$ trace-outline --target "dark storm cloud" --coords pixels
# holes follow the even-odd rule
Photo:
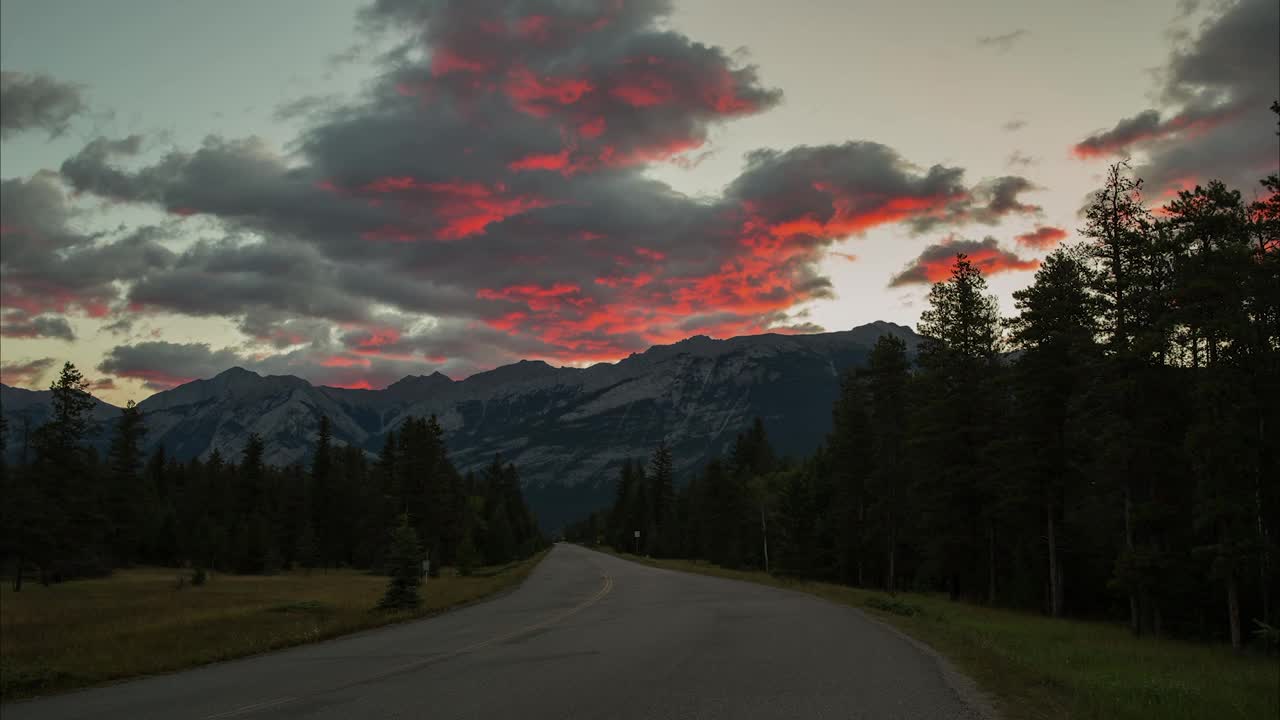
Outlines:
[[[1018,29],[1007,33],[996,35],[982,36],[977,39],[977,45],[981,47],[988,47],[993,48],[1001,53],[1007,52],[1013,48],[1015,44],[1030,32],[1025,29]]]
[[[143,227],[120,236],[84,233],[78,229],[77,215],[56,175],[44,171],[28,179],[8,179],[0,181],[0,305],[9,310],[18,310],[30,316],[48,312],[62,313],[81,312],[94,317],[104,317],[120,295],[116,281],[136,278],[171,263],[172,253],[163,246],[164,231],[155,227]]]
[[[17,133],[28,130],[42,130],[54,138],[66,131],[72,118],[86,110],[79,86],[60,82],[45,75],[0,71],[0,138],[7,138]]]
[[[71,341],[75,340],[75,334],[68,321],[63,317],[55,315],[45,315],[31,316],[20,310],[5,310],[0,316],[0,336],[16,338],[47,338]]]
[[[890,280],[890,287],[939,282],[949,277],[951,268],[959,254],[964,254],[971,263],[986,275],[1004,272],[1034,270],[1040,265],[1037,259],[1023,259],[1014,252],[1002,249],[995,238],[989,236],[980,241],[951,237],[940,243],[928,246],[921,254]]]
[[[228,237],[200,241],[134,275],[126,300],[134,311],[229,317],[256,343],[279,352],[259,362],[236,349],[241,361],[347,384],[425,365],[457,374],[526,356],[577,362],[611,359],[698,331],[719,335],[810,329],[792,322],[796,306],[831,294],[831,282],[817,270],[832,242],[873,228],[902,223],[914,230],[973,222],[989,224],[1036,208],[1018,200],[1033,184],[1014,175],[968,185],[961,167],[911,165],[889,147],[868,141],[750,153],[743,173],[718,197],[689,198],[642,172],[657,163],[696,161],[715,126],[773,108],[782,95],[724,52],[665,28],[666,2],[587,3],[564,0],[445,2],[383,0],[361,13],[366,26],[402,36],[403,44],[382,59],[382,74],[357,101],[308,113],[287,158],[254,139],[207,138],[201,147],[138,164],[141,141],[98,139],[62,166],[62,173],[78,191],[219,221]],[[148,352],[202,373],[210,348],[155,348]],[[137,357],[123,371],[160,372]]]
[[[1216,177],[1236,187],[1251,189],[1260,177],[1280,166],[1280,147],[1271,126],[1274,121],[1267,108],[1280,92],[1280,4],[1272,0],[1238,0],[1221,8],[1175,48],[1165,66],[1159,71],[1161,108],[1148,109],[1119,121],[1116,125],[1082,140],[1073,148],[1076,155],[1083,158],[1125,154],[1133,149],[1145,152],[1146,160],[1135,168],[1157,194],[1168,194],[1181,187]]]
[[[121,377],[141,380],[146,387],[153,390],[164,390],[194,379],[211,377],[238,363],[243,359],[231,350],[211,350],[209,344],[199,343],[182,344],[157,341],[118,346],[109,351],[97,368],[99,371]]]

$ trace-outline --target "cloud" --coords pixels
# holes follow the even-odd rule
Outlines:
[[[360,97],[307,114],[287,157],[256,138],[207,137],[201,145],[142,161],[143,138],[99,138],[62,164],[61,175],[75,190],[113,201],[163,209],[179,227],[196,217],[224,231],[171,252],[151,252],[100,301],[133,314],[165,313],[231,318],[249,339],[235,360],[334,383],[374,382],[425,367],[459,375],[525,357],[567,362],[610,360],[697,332],[720,336],[812,328],[794,321],[795,308],[833,291],[819,267],[835,242],[877,227],[902,226],[910,233],[1040,213],[1020,196],[1037,188],[1015,175],[968,182],[963,167],[913,164],[891,147],[870,141],[751,151],[740,174],[717,195],[690,197],[645,174],[660,164],[694,162],[709,150],[713,128],[772,109],[782,93],[763,84],[755,68],[668,28],[668,2],[580,3],[540,0],[516,3],[381,0],[360,13],[363,26],[400,44],[379,61],[377,77]],[[175,363],[174,378],[212,369],[217,350],[152,347],[146,356]],[[122,354],[120,371],[160,372],[164,366]],[[98,251],[89,243],[62,251],[67,257]]]
[[[1024,128],[1028,125],[1027,121],[1019,119],[1013,119],[1002,124],[1002,129],[1008,132],[1015,132]]]
[[[306,117],[316,112],[335,107],[338,103],[338,95],[306,95],[281,103],[273,112],[273,116],[276,120],[285,121]]]
[[[1048,226],[1041,226],[1030,232],[1019,235],[1015,238],[1018,244],[1035,249],[1047,249],[1066,239],[1068,235],[1067,231],[1061,228]]]
[[[375,355],[365,356],[339,353],[327,354],[304,350],[265,355],[228,348],[215,349],[205,343],[174,343],[163,341],[149,341],[128,345],[120,345],[110,349],[96,369],[116,377],[139,380],[149,390],[162,391],[198,379],[210,378],[232,367],[240,367],[267,375],[298,375],[316,384],[336,387],[373,389],[383,387],[407,375],[423,373],[429,366],[421,360],[395,360]]]
[[[28,179],[0,179],[0,306],[32,317],[45,313],[78,313],[97,318],[106,317],[119,296],[117,281],[135,278],[154,268],[168,264],[173,254],[160,242],[166,233],[158,227],[144,227],[122,234],[84,232],[79,229],[78,213],[69,201],[61,181],[54,173],[41,172]]]
[[[54,358],[46,357],[40,359],[20,361],[0,361],[0,383],[14,387],[36,388],[45,374],[55,363]]]
[[[75,340],[75,335],[66,318],[55,315],[48,315],[30,316],[21,310],[11,310],[5,309],[0,315],[0,336],[16,338],[49,338],[70,341]]]
[[[1145,109],[1083,139],[1071,149],[1078,158],[1089,159],[1140,153],[1143,159],[1134,168],[1157,195],[1173,193],[1180,185],[1216,178],[1238,188],[1252,188],[1259,177],[1280,168],[1280,145],[1270,125],[1274,122],[1268,109],[1280,86],[1280,36],[1275,31],[1280,25],[1280,6],[1272,0],[1241,0],[1223,5],[1194,32],[1178,41],[1165,65],[1158,71],[1160,107]]]
[[[66,131],[72,118],[86,110],[79,86],[60,82],[46,75],[0,71],[0,138],[8,138],[18,133],[30,130],[42,130],[52,137],[57,137]]]
[[[1012,167],[1022,167],[1024,168],[1033,166],[1039,163],[1039,159],[1033,156],[1026,154],[1019,150],[1014,150],[1009,156],[1006,161],[1006,165]]]
[[[934,283],[947,279],[958,254],[965,254],[971,263],[985,274],[990,275],[1005,272],[1035,270],[1039,265],[1039,259],[1023,259],[1013,252],[1002,249],[996,239],[989,236],[980,241],[957,238],[952,236],[937,244],[930,245],[900,272],[891,278],[890,287]]]
[[[1010,32],[998,35],[982,36],[977,39],[977,45],[981,47],[987,47],[995,49],[998,53],[1005,53],[1012,49],[1015,44],[1030,32],[1025,29],[1018,29]]]
[[[109,351],[97,367],[99,371],[120,377],[141,380],[145,387],[154,390],[165,390],[195,379],[211,377],[228,368],[237,365],[242,358],[231,350],[212,351],[207,343],[180,344],[159,341],[118,346]]]
[[[935,212],[922,213],[908,219],[905,223],[917,233],[925,232],[941,227],[975,222],[987,225],[997,225],[1006,217],[1012,215],[1022,215],[1039,216],[1043,210],[1040,206],[1022,201],[1020,195],[1041,189],[1024,176],[1009,175],[984,180],[976,184]]]

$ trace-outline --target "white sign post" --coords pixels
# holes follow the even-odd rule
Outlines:
[[[636,529],[633,534],[635,539],[635,554],[639,554],[639,547],[640,531]]]

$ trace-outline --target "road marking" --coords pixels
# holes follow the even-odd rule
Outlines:
[[[601,572],[604,582],[598,591],[577,605],[547,619],[465,647],[345,684],[327,688],[311,695],[320,695],[374,682],[410,672],[503,642],[544,629],[562,621],[594,605],[610,594],[614,586],[613,577]],[[245,706],[218,714],[206,716],[203,720],[220,720],[250,714],[296,701],[298,697],[284,697]]]
[[[297,699],[293,697],[282,697],[245,706],[232,710],[217,714],[207,716],[202,720],[216,720],[224,718],[229,718],[251,713],[291,702]]]
[[[604,581],[600,590],[579,604],[559,614],[537,623],[517,629],[501,635],[422,661],[412,663],[360,681],[354,685],[378,680],[444,661],[547,628],[564,620],[599,602],[611,592],[614,585],[612,577],[602,573]]]

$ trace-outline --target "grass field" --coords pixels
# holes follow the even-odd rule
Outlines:
[[[387,578],[350,571],[320,571],[263,576],[212,575],[205,586],[175,588],[179,571],[162,569],[121,570],[109,578],[68,582],[47,587],[30,584],[17,594],[7,585],[0,590],[0,697],[7,700],[103,683],[108,681],[181,669],[337,636],[362,629],[434,614],[490,595],[523,581],[545,553],[523,562],[500,567],[479,569],[469,578],[448,573],[429,581],[422,592],[424,604],[420,611],[391,613],[372,610],[386,587]]]
[[[728,570],[701,561],[657,560],[619,553],[624,558],[659,567],[743,580],[805,592],[862,609],[937,649],[988,693],[1006,719],[1141,720],[1254,720],[1280,718],[1280,659],[1255,655],[1235,656],[1228,647],[1132,637],[1125,627],[1114,624],[1050,619],[1039,615],[951,602],[940,596],[900,593],[892,598],[883,593],[823,583],[789,580],[760,573]]]

